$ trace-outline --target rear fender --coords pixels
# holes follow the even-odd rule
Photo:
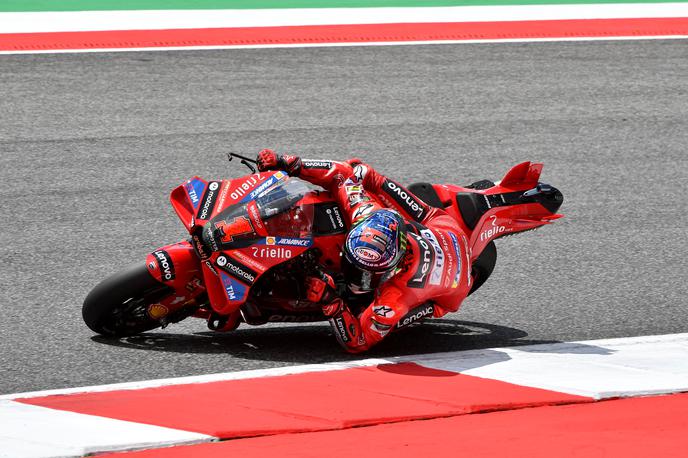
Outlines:
[[[195,299],[206,291],[201,264],[190,243],[185,241],[165,246],[155,250],[146,257],[146,264],[149,274],[159,282],[171,288],[174,292],[168,295],[149,307],[149,314],[156,319],[160,319],[172,312],[194,303]]]

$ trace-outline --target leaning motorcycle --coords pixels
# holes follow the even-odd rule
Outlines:
[[[342,211],[330,193],[313,187],[280,171],[256,173],[247,158],[232,153],[255,172],[237,179],[210,181],[195,176],[173,190],[170,197],[171,204],[189,234],[189,239],[155,249],[145,260],[101,282],[86,297],[82,310],[83,320],[92,331],[105,336],[120,337],[133,335],[194,317],[206,320],[209,328],[218,331],[233,329],[238,322],[228,327],[228,321],[236,309],[240,311],[240,321],[249,325],[260,325],[271,322],[303,322],[326,321],[319,304],[306,300],[305,277],[324,271],[335,277],[339,291],[356,314],[372,301],[372,295],[349,294],[340,270],[340,254],[347,230]],[[524,162],[511,168],[499,183],[483,180],[464,187],[451,184],[415,183],[407,189],[429,205],[445,209],[459,224],[469,239],[472,285],[470,293],[478,289],[491,274],[496,262],[495,239],[538,228],[564,215],[556,214],[563,201],[562,193],[552,186],[539,182],[543,164]]]

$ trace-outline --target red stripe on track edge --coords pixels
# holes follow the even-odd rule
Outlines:
[[[103,31],[0,34],[0,51],[35,51],[179,47],[289,45],[434,41],[549,39],[678,36],[688,35],[688,18],[640,18],[634,19],[545,20],[539,21],[373,24],[231,28]]]
[[[688,444],[687,427],[688,393],[674,395],[624,399],[582,404],[502,411],[478,415],[467,415],[421,421],[405,422],[333,431],[278,435],[109,455],[102,455],[102,458],[222,458],[230,457],[259,458],[274,456],[316,458],[326,456],[330,458],[351,457],[367,458],[436,457],[498,457],[511,456],[535,458],[568,457],[608,457],[645,458],[650,456],[673,457],[685,457]]]

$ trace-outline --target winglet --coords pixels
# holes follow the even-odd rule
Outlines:
[[[543,164],[541,163],[531,163],[530,160],[519,164],[511,168],[500,182],[500,186],[511,188],[526,188],[535,187],[537,184],[542,170]]]

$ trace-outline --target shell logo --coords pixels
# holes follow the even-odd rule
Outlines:
[[[169,309],[165,306],[161,304],[151,304],[148,309],[148,315],[153,319],[160,319],[164,317],[169,313]]]
[[[266,237],[266,245],[275,245],[276,243],[276,238],[274,237]]]

